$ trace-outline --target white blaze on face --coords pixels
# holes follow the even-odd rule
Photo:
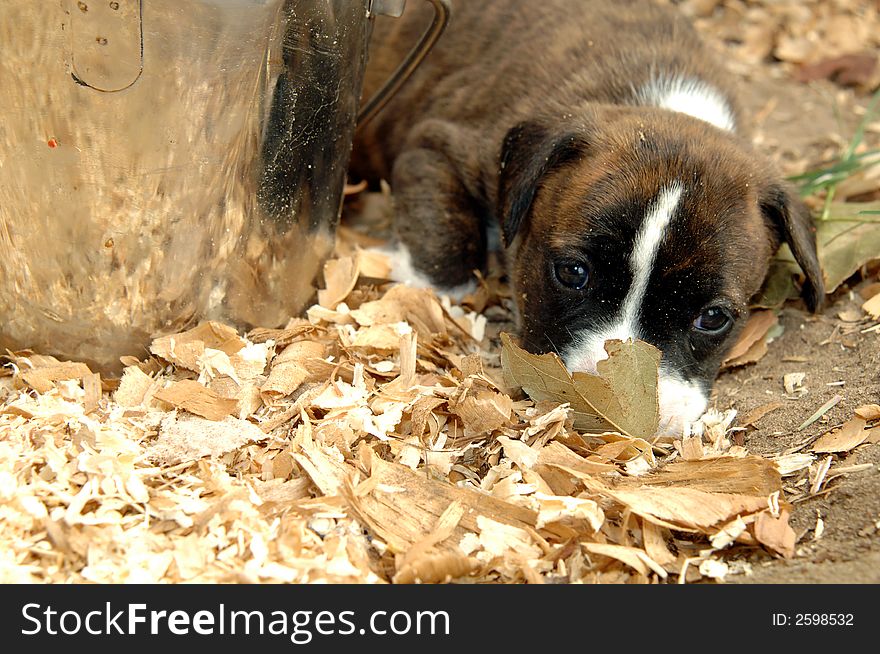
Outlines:
[[[573,343],[563,354],[563,361],[570,370],[596,373],[598,362],[608,357],[604,348],[605,340],[616,339],[624,341],[640,339],[639,316],[658,251],[665,237],[666,231],[678,208],[683,190],[681,183],[676,181],[661,189],[636,235],[629,261],[632,275],[632,283],[622,304],[618,315],[608,324],[596,330],[586,330],[576,335]],[[679,433],[685,421],[693,421],[701,416],[707,405],[707,396],[698,385],[686,381],[665,365],[661,365],[658,391],[661,417],[660,432]]]

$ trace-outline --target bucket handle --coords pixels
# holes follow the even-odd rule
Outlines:
[[[450,0],[426,0],[433,5],[434,15],[432,22],[420,39],[385,83],[363,106],[357,116],[357,125],[360,129],[373,118],[389,101],[414,72],[440,37],[448,24],[451,11]],[[380,13],[399,17],[403,11],[405,0],[371,0],[370,9],[371,14]]]

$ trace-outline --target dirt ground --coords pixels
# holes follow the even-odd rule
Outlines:
[[[847,88],[829,80],[799,81],[798,74],[806,66],[853,50],[876,58],[878,49],[868,34],[880,35],[877,17],[880,2],[681,2],[683,10],[694,15],[698,27],[707,39],[721,47],[742,81],[742,99],[749,113],[756,118],[756,143],[774,155],[786,174],[797,174],[820,166],[850,139],[876,86],[876,68],[862,87]],[[859,307],[863,300],[856,291],[877,277],[863,281],[857,277],[831,296],[823,312],[813,317],[797,306],[787,306],[782,313],[783,335],[770,344],[768,353],[754,365],[722,374],[716,386],[715,405],[720,409],[735,408],[742,417],[758,407],[779,400],[783,406],[757,421],[757,428],[746,433],[744,444],[751,452],[766,455],[803,448],[819,435],[850,417],[857,406],[880,400],[880,338],[877,331],[864,333],[868,320],[846,324],[839,316]],[[758,556],[749,558],[751,573],[732,577],[728,580],[755,583],[878,583],[880,574],[880,446],[862,445],[835,463],[849,465],[872,464],[870,468],[832,480],[823,495],[794,501],[792,524],[799,537],[796,557],[788,561]],[[806,393],[792,400],[782,387],[784,374],[804,371]],[[783,60],[785,39],[796,40],[799,30],[811,47],[803,49],[805,61]],[[757,58],[760,45],[747,52],[749,29],[767,29],[766,46],[777,45],[770,55]],[[844,398],[818,422],[798,432],[798,425],[837,393]],[[875,121],[865,138],[875,148],[879,129]],[[834,29],[844,30],[847,24],[852,40],[830,38]],[[799,23],[786,17],[793,8],[802,11]]]

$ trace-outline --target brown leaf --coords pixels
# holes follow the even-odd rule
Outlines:
[[[742,419],[741,423],[744,427],[753,426],[766,415],[785,406],[785,402],[771,402],[760,406],[752,410]]]
[[[833,81],[842,86],[861,86],[870,83],[877,64],[877,58],[875,54],[861,53],[853,53],[825,59],[815,63],[802,65],[795,74],[795,78],[801,82],[810,82],[822,79],[827,79]]]
[[[796,541],[796,534],[789,524],[789,511],[781,510],[778,518],[774,518],[768,511],[759,514],[754,524],[754,533],[756,540],[765,546],[787,558],[793,557]]]
[[[598,376],[580,372],[570,373],[556,354],[534,355],[516,346],[508,334],[502,333],[502,365],[507,384],[520,387],[535,401],[549,400],[570,404],[575,413],[575,427],[582,430],[602,431],[610,429],[636,437],[650,437],[656,432],[658,425],[657,371],[660,359],[660,352],[648,343],[611,341],[605,343],[609,358],[598,363]]]
[[[880,405],[874,404],[870,404],[857,407],[855,410],[855,414],[860,417],[869,422],[880,420]]]
[[[722,365],[724,369],[756,362],[767,352],[766,337],[769,330],[778,323],[778,318],[774,312],[769,310],[757,310],[752,313],[743,330],[737,342],[730,351]]]

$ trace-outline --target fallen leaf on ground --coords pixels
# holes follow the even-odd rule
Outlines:
[[[730,351],[722,365],[722,369],[736,367],[756,362],[766,354],[767,350],[766,336],[771,328],[778,323],[778,318],[772,310],[757,310],[751,314],[737,342]]]
[[[648,343],[611,341],[605,343],[609,358],[598,363],[598,376],[580,372],[570,373],[556,354],[535,355],[516,346],[508,334],[502,334],[502,365],[506,379],[510,385],[520,387],[535,401],[551,400],[570,404],[575,413],[575,427],[581,429],[598,431],[611,429],[636,437],[651,437],[656,432],[659,420],[657,390],[657,374],[660,358],[660,352]]]

